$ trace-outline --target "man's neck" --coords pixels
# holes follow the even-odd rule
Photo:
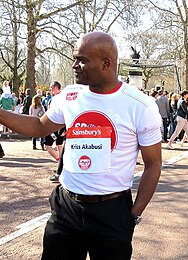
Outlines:
[[[113,83],[111,81],[110,83],[108,82],[102,85],[101,84],[97,85],[90,85],[89,88],[92,92],[98,93],[100,94],[113,93],[117,87],[118,89],[121,83],[122,85],[122,82],[118,80]]]

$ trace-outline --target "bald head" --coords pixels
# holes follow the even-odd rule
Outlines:
[[[98,53],[98,55],[102,58],[106,58],[108,57],[112,59],[115,63],[117,62],[118,52],[116,44],[114,40],[109,34],[102,32],[89,32],[91,33],[84,34],[79,38],[76,44],[76,46],[81,44],[84,49],[86,46],[90,46],[90,48],[94,48]]]
[[[73,71],[74,69],[76,83],[81,84],[89,85],[92,90],[103,92],[113,89],[118,83],[117,74],[117,59],[118,53],[116,44],[113,38],[109,35],[105,33],[101,32],[91,32],[80,36],[78,40],[75,45],[73,56],[74,56],[75,61],[73,65]],[[105,89],[107,85],[110,89]]]

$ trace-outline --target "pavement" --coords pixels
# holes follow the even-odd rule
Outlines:
[[[39,260],[42,252],[42,238],[46,221],[50,214],[50,210],[48,198],[56,183],[51,183],[48,178],[52,171],[57,168],[57,164],[46,151],[42,151],[38,142],[38,150],[32,150],[32,142],[30,138],[24,139],[20,136],[14,139],[11,135],[9,138],[1,137],[0,140],[6,155],[0,161],[0,185],[1,183],[0,195],[1,199],[0,204],[0,260]],[[174,143],[175,150],[168,150],[165,142],[162,145],[163,164],[161,177],[156,191],[151,201],[143,213],[141,223],[136,227],[133,240],[133,253],[132,260],[181,260],[188,259],[188,209],[188,142],[182,147]],[[139,179],[143,169],[142,161],[139,154],[139,160],[141,163],[136,166],[135,175],[135,182],[132,190],[134,198],[139,183]]]

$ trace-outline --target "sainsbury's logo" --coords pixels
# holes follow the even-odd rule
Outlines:
[[[71,101],[76,99],[78,94],[78,92],[70,92],[72,93],[67,93],[66,96],[66,100]]]
[[[104,127],[110,127],[112,132],[111,133],[111,150],[114,150],[117,144],[117,133],[116,128],[113,122],[107,115],[97,111],[85,111],[77,116],[77,117],[72,124],[73,127],[89,127],[89,128],[97,126]]]

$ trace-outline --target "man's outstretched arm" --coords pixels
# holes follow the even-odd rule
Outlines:
[[[56,124],[54,123],[50,120],[49,119],[45,113],[41,118],[40,118],[32,116],[16,114],[11,112],[0,109],[0,123],[5,126],[6,126],[14,131],[23,135],[33,137],[46,136],[59,129],[63,127],[65,126],[61,124]]]

